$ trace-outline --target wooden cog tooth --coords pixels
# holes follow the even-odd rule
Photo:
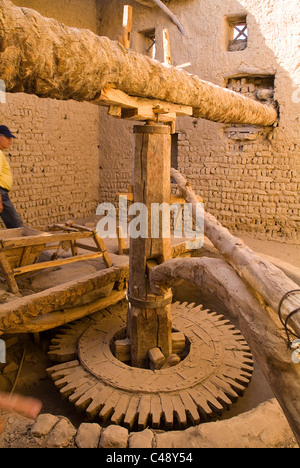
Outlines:
[[[124,419],[130,400],[130,396],[126,394],[123,394],[117,404],[114,410],[114,412],[111,418],[111,423],[113,424],[120,425]]]

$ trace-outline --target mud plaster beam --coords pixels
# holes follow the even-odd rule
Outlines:
[[[202,80],[196,76],[141,55],[105,37],[100,37],[90,31],[68,27],[51,18],[45,18],[34,10],[17,7],[7,0],[0,0],[0,79],[5,80],[7,92],[24,92],[42,97],[46,97],[63,100],[94,101],[105,87],[112,86],[130,95],[146,98],[151,98],[193,107],[193,116],[217,122],[268,126],[274,124],[277,119],[277,111],[273,108]]]

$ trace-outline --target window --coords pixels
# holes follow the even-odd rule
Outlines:
[[[154,59],[155,59],[156,55],[156,44],[155,29],[151,29],[144,31],[140,32],[140,37],[141,35],[143,46],[142,44],[142,49],[144,49],[140,52],[144,54]]]
[[[240,93],[249,98],[264,102],[274,106],[275,75],[256,75],[241,76],[227,77],[226,82],[227,80],[226,88],[236,92]],[[226,136],[230,139],[239,142],[250,142],[262,137],[262,135],[267,135],[270,131],[270,127],[265,127],[265,128],[247,125],[226,125],[224,129]]]
[[[241,51],[246,49],[248,44],[248,30],[247,19],[246,15],[241,17],[231,17],[227,18],[228,23],[229,27],[229,38],[228,51]]]

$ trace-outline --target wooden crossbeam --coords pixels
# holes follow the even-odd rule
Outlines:
[[[111,87],[107,87],[102,90],[100,96],[92,103],[99,105],[109,107],[108,114],[118,118],[139,121],[154,120],[152,121],[167,123],[176,121],[177,116],[192,116],[193,112],[193,108],[190,106],[180,105],[154,99],[144,99],[132,96],[129,95],[118,89]]]

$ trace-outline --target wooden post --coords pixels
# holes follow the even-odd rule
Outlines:
[[[128,5],[124,5],[123,14],[123,36],[119,36],[119,42],[126,48],[130,48],[131,37],[132,23],[132,13],[133,9],[132,7]]]
[[[161,263],[171,258],[171,244],[170,237],[163,239],[161,231],[161,224],[159,238],[151,238],[151,206],[155,203],[159,204],[163,203],[170,204],[170,167],[171,147],[170,126],[152,125],[134,126],[135,140],[134,169],[134,203],[140,203],[147,208],[147,216],[148,224],[145,238],[130,234],[130,264],[128,297],[129,305],[128,309],[127,334],[131,341],[131,364],[135,367],[148,367],[148,350],[158,347],[166,358],[172,353],[172,338],[171,305],[172,295],[170,289],[164,296],[157,296],[152,293],[149,284],[147,262],[150,258],[152,263]]]
[[[171,65],[171,53],[170,40],[169,33],[168,29],[163,29],[163,43],[164,59],[164,63],[170,65]]]
[[[0,252],[0,265],[8,283],[9,291],[13,293],[13,294],[17,294],[19,291],[19,289],[10,265],[4,253],[5,252]]]

